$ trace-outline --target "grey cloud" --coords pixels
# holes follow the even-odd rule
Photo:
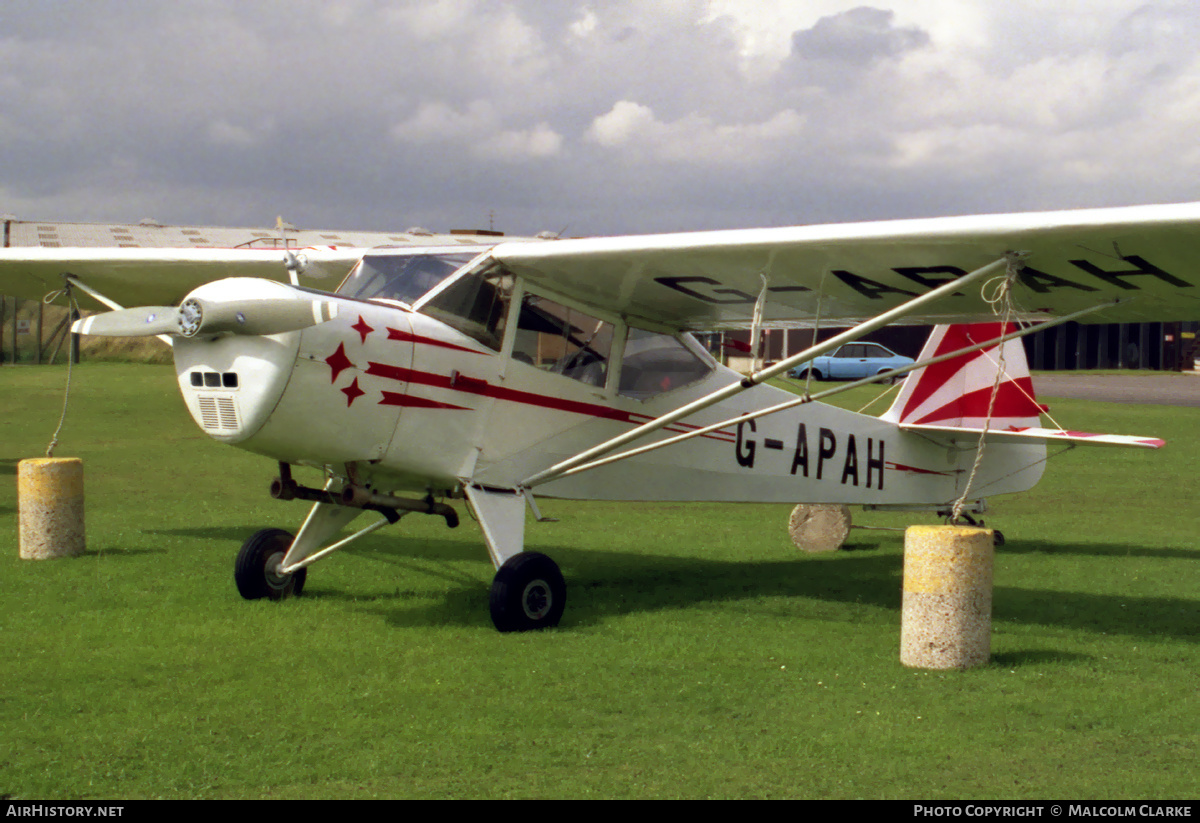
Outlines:
[[[917,28],[897,28],[893,22],[894,15],[892,11],[867,7],[859,7],[842,13],[821,18],[812,28],[795,32],[792,36],[792,55],[800,60],[820,60],[866,66],[880,59],[897,57],[907,52],[929,45],[930,39],[927,33]]]
[[[1174,197],[1199,166],[1163,134],[1193,134],[1200,107],[1193,21],[1184,6],[1154,3],[1125,23],[1132,4],[1106,12],[1101,43],[1077,35],[1068,52],[1026,11],[996,20],[978,53],[945,55],[921,27],[899,22],[887,8],[856,8],[821,19],[792,37],[792,52],[775,73],[745,74],[736,17],[709,19],[706,0],[567,2],[528,0],[237,2],[231,0],[52,3],[11,0],[0,6],[0,210],[32,219],[160,220],[185,223],[270,224],[278,213],[306,227],[393,229],[419,224],[435,229],[486,225],[494,210],[498,228],[529,234],[543,229],[588,234],[711,228],[1080,205]],[[1121,110],[1120,131],[1102,139],[1052,145],[1059,132],[1107,120]],[[595,123],[615,111],[640,113],[627,140],[596,141]],[[978,128],[1001,116],[985,99],[1021,101],[1002,129]],[[1070,21],[1043,11],[1061,34]],[[1016,68],[1025,72],[1024,90],[1013,85]],[[897,59],[922,48],[921,62]]]

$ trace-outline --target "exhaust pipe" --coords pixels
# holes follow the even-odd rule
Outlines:
[[[360,485],[349,485],[339,493],[300,485],[291,477],[289,464],[280,463],[281,475],[273,480],[270,486],[270,497],[280,500],[302,500],[376,511],[384,515],[393,524],[401,518],[399,511],[438,515],[444,518],[449,528],[455,528],[460,524],[456,510],[446,504],[437,502],[429,495],[423,501],[380,494]]]

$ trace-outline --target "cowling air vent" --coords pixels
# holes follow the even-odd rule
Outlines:
[[[222,373],[212,372],[193,371],[190,375],[190,383],[194,387],[219,388],[238,388],[239,384],[237,372],[226,372]]]
[[[197,397],[200,416],[200,424],[206,431],[228,433],[236,432],[239,427],[238,409],[234,398],[226,395],[218,396],[202,395]]]

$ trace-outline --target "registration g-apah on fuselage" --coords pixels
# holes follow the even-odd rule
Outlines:
[[[492,620],[503,631],[556,626],[565,606],[565,584],[556,564],[542,553],[524,551],[527,509],[539,520],[535,496],[613,500],[752,501],[978,511],[985,497],[1027,490],[1042,477],[1048,442],[1159,447],[1154,438],[1086,434],[1043,425],[1018,337],[1031,331],[1028,322],[1115,322],[1190,319],[1200,315],[1200,204],[687,234],[584,239],[431,238],[427,245],[373,250],[325,248],[289,252],[230,249],[4,249],[0,254],[0,292],[36,299],[59,288],[106,311],[78,321],[83,334],[161,335],[172,344],[181,392],[196,423],[213,438],[277,462],[274,496],[313,503],[297,535],[270,527],[250,536],[235,559],[235,579],[242,596],[281,598],[301,592],[309,565],[364,535],[417,511],[459,522],[453,501],[465,500],[479,522],[496,572],[491,594]],[[910,373],[887,412],[876,418],[823,405],[809,387],[796,394],[763,384],[767,380],[891,322],[939,324],[916,364],[867,378],[890,381]],[[813,325],[853,327],[795,356],[743,376],[720,365],[689,332]],[[295,465],[320,469],[326,481],[306,487],[292,475]],[[340,532],[366,512],[372,522],[344,536]]]

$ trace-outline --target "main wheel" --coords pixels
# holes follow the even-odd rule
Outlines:
[[[558,566],[547,556],[534,552],[522,552],[508,559],[496,573],[490,592],[490,613],[496,629],[501,632],[525,631],[556,626],[564,612],[566,596],[566,585]]]
[[[234,578],[239,592],[243,598],[250,600],[266,597],[272,600],[282,600],[290,596],[300,596],[306,579],[307,567],[289,575],[280,575],[277,570],[293,540],[293,535],[287,531],[272,528],[258,531],[243,544],[235,562]]]

